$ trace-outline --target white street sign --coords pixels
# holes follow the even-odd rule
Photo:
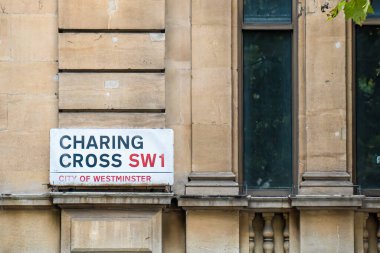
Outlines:
[[[50,134],[50,184],[56,186],[138,186],[169,185],[173,185],[173,131],[170,129],[51,129]]]

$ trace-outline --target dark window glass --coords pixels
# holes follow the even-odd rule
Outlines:
[[[248,188],[266,188],[291,187],[292,179],[292,103],[291,97],[292,89],[291,64],[292,33],[288,31],[243,31],[243,43],[244,51],[243,62],[244,68],[243,73],[243,94],[244,106],[243,110],[244,152],[244,179]]]
[[[244,23],[291,23],[292,4],[292,0],[244,0]]]
[[[373,2],[371,3],[374,10],[374,14],[369,14],[368,17],[369,19],[374,18],[380,18],[380,0],[373,0],[375,1],[371,1]]]
[[[356,157],[357,179],[359,184],[364,188],[380,188],[380,50],[380,26],[365,26],[356,28]]]

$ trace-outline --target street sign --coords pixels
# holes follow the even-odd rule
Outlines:
[[[173,131],[170,129],[51,129],[50,134],[50,184],[56,186],[160,186],[173,184]]]

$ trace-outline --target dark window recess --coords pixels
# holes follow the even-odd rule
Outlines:
[[[291,23],[292,4],[292,0],[244,0],[244,23]]]
[[[355,75],[356,87],[356,154],[356,167],[358,184],[363,188],[380,188],[380,51],[380,26],[365,26],[361,27],[356,27],[356,71]]]
[[[292,89],[291,66],[292,62],[291,57],[291,33],[287,31],[257,31],[253,32],[244,32],[244,71],[243,82],[244,117],[243,121],[244,131],[244,172],[246,185],[251,188],[291,187],[292,179],[292,106],[291,97]]]

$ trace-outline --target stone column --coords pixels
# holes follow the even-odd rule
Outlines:
[[[232,61],[232,0],[192,0],[192,84],[191,95],[192,111],[191,115],[192,121],[192,170],[186,190],[186,194],[223,195],[238,194],[238,189],[232,169]]]
[[[306,129],[301,129],[303,141],[302,151],[305,155],[306,162],[302,176],[299,193],[304,194],[353,194],[351,176],[348,172],[347,163],[347,143],[346,139],[347,115],[347,103],[346,94],[347,90],[346,55],[346,24],[342,14],[335,21],[327,21],[326,13],[321,11],[321,5],[325,2],[316,0],[306,0],[306,12],[304,38],[299,39],[305,41],[304,47],[305,59],[305,72],[304,89],[305,99],[301,100],[300,108],[306,114],[300,120],[304,122],[299,125]],[[334,5],[336,1],[331,1],[330,6]]]
[[[166,0],[166,15],[165,19],[166,31],[165,73],[165,80],[166,123],[166,127],[173,129],[175,134],[174,139],[175,157],[174,155],[175,181],[173,188],[174,192],[178,194],[184,194],[188,175],[191,171],[191,19],[191,0]]]

